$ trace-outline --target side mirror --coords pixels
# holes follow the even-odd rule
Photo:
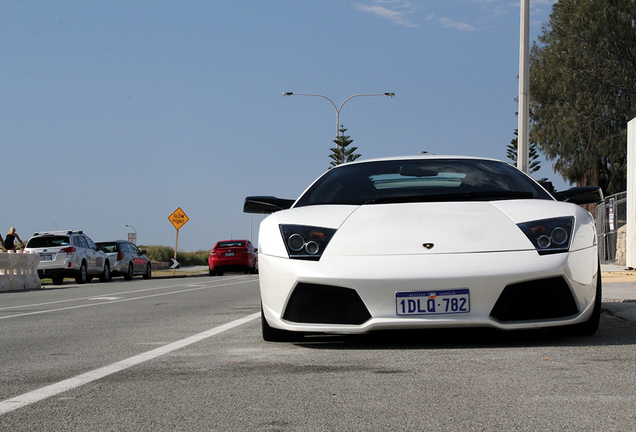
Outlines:
[[[553,193],[553,196],[559,201],[568,202],[579,205],[601,203],[604,199],[602,189],[597,186],[583,186],[579,187],[574,187],[564,191]]]
[[[278,198],[271,196],[250,196],[245,199],[243,212],[247,213],[262,214],[270,214],[280,210],[289,209],[296,200]]]
[[[142,250],[141,249],[140,254],[145,255],[147,254],[147,251],[146,250]]]

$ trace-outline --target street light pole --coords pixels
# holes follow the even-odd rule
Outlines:
[[[520,21],[520,58],[519,81],[519,97],[518,132],[517,161],[517,167],[522,171],[527,174],[529,173],[529,14],[529,0],[521,0]]]
[[[286,97],[294,95],[309,96],[318,96],[327,99],[333,106],[336,112],[336,137],[340,136],[339,135],[339,131],[340,125],[339,119],[340,111],[345,103],[349,100],[355,97],[364,96],[381,96],[394,97],[396,94],[387,92],[386,93],[368,94],[359,94],[353,95],[344,100],[338,108],[332,100],[325,96],[320,94],[307,94],[288,92],[284,92],[282,96]]]

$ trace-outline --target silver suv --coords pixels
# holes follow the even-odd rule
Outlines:
[[[40,278],[52,278],[53,284],[58,285],[62,284],[64,278],[73,277],[78,284],[89,282],[95,277],[99,277],[100,281],[107,282],[111,280],[109,259],[106,253],[98,249],[94,242],[81,231],[51,231],[36,233],[30,238],[24,250],[40,254],[40,262],[38,266],[38,274]]]

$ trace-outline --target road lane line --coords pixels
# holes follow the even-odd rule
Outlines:
[[[78,301],[90,299],[95,296],[86,296],[82,297],[72,298],[47,302],[12,306],[6,307],[0,307],[0,311],[16,309],[20,309],[62,303]],[[164,286],[147,288],[135,290],[116,292],[106,295],[121,295],[125,294],[138,293],[146,291],[154,291],[164,289],[168,289],[187,285],[181,284]],[[246,276],[237,276],[235,277],[229,277],[223,278],[223,280],[217,282],[224,282],[228,280],[235,280],[237,279],[246,280]],[[216,285],[205,283],[211,287],[222,287],[228,284],[224,283]],[[248,280],[257,280],[255,277]],[[194,286],[189,284],[186,286]],[[203,283],[197,285],[201,286]],[[100,294],[104,296],[104,293]]]
[[[260,312],[258,312],[230,322],[200,333],[129,358],[85,373],[33,391],[0,402],[0,415],[5,414],[56,395],[76,388],[158,357],[172,352],[244,324],[260,317]]]
[[[117,303],[163,296],[183,293],[224,286],[229,286],[253,282],[254,281],[248,280],[246,281],[242,281],[220,285],[212,285],[186,289],[170,292],[153,294],[144,296],[134,297],[124,299],[104,301],[96,303],[91,303],[80,305],[39,311],[19,313],[12,315],[0,316],[0,320],[5,319],[49,313],[83,308]],[[98,296],[93,296],[91,297],[87,297],[83,300],[90,300],[91,298],[95,298]]]

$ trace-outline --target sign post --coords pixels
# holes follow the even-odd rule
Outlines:
[[[136,245],[137,239],[137,234],[135,233],[128,233],[128,241]]]
[[[179,264],[176,259],[177,257],[179,230],[189,219],[179,206],[168,218],[175,228],[176,230],[176,238],[174,252],[174,259],[172,269],[173,267],[173,275],[175,274],[176,268]]]

